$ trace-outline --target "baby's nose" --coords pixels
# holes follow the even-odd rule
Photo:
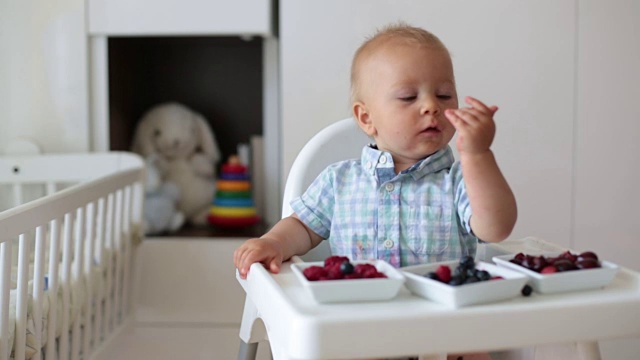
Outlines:
[[[429,97],[423,101],[421,108],[421,114],[429,114],[434,115],[440,112],[439,103],[434,99],[430,97]]]

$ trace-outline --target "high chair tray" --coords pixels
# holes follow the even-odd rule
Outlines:
[[[283,264],[280,274],[271,274],[260,264],[253,264],[246,280],[236,277],[247,294],[247,304],[255,306],[255,313],[248,312],[246,304],[243,325],[251,329],[256,318],[261,318],[265,325],[275,359],[320,359],[374,357],[389,357],[416,354],[437,354],[454,352],[499,350],[541,344],[586,342],[619,337],[640,336],[640,273],[621,267],[612,282],[603,288],[568,293],[550,294],[533,293],[528,297],[521,296],[497,303],[482,304],[456,309],[413,295],[405,287],[401,288],[397,296],[386,302],[365,302],[330,304],[318,304],[305,289],[291,271],[291,261]]]

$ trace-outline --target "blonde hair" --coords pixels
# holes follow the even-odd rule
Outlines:
[[[359,88],[360,74],[359,70],[364,59],[371,55],[379,46],[392,41],[424,47],[428,47],[446,51],[448,54],[448,51],[446,47],[437,36],[428,31],[418,27],[411,26],[403,22],[397,22],[378,29],[374,35],[366,39],[360,47],[356,51],[353,57],[351,68],[351,102],[359,101]]]

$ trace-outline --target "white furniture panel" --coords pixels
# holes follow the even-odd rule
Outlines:
[[[565,246],[570,245],[575,61],[575,3],[548,0],[517,2],[497,0],[479,2],[457,1],[320,0],[312,1],[281,0],[280,7],[283,178],[287,174],[295,156],[312,135],[328,124],[350,115],[349,94],[349,72],[352,55],[361,42],[377,28],[400,19],[438,34],[452,53],[460,97],[471,95],[501,107],[496,117],[498,133],[493,147],[500,165],[517,195],[520,217],[512,238],[534,235]]]
[[[267,36],[271,34],[271,0],[265,0],[160,0],[151,2],[140,0],[88,0],[88,6],[89,34],[94,35],[106,34],[113,35],[185,35],[198,34],[235,35],[239,34]]]
[[[640,24],[640,8],[634,0],[618,0],[603,2],[595,0],[585,0],[580,2],[577,111],[575,175],[575,227],[574,234],[576,247],[582,249],[593,249],[607,258],[636,270],[640,269],[640,239],[638,232],[640,193],[638,181],[640,174],[638,167],[640,150],[640,110],[638,106],[640,75]]]
[[[52,2],[41,0],[31,1],[0,1],[0,155],[12,139],[23,138],[33,141],[45,152],[82,152],[88,150],[88,129],[87,50],[85,32],[85,4],[83,0],[60,0]]]

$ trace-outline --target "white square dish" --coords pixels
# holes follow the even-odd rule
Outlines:
[[[371,264],[375,266],[378,271],[386,275],[388,278],[374,278],[310,281],[306,278],[303,272],[306,268],[313,266],[323,266],[325,262],[309,262],[295,263],[291,265],[291,269],[303,286],[317,302],[322,303],[350,302],[369,301],[381,301],[390,299],[396,296],[405,281],[405,277],[395,268],[383,260],[372,260],[368,261],[351,261],[354,266],[358,264]]]
[[[523,274],[488,263],[480,261],[476,262],[476,269],[488,271],[493,276],[499,276],[503,279],[483,281],[469,284],[454,286],[423,276],[429,272],[433,272],[441,265],[448,265],[452,271],[460,264],[458,260],[449,261],[399,268],[406,278],[405,286],[413,293],[424,298],[455,308],[477,304],[500,301],[521,296],[521,291],[528,279]]]
[[[566,271],[549,274],[542,274],[509,261],[517,254],[511,254],[493,257],[493,261],[499,266],[523,273],[529,277],[529,283],[534,291],[543,294],[548,294],[582,290],[593,289],[605,286],[611,282],[615,276],[619,268],[616,264],[606,261],[600,260],[601,268],[596,268]],[[541,253],[541,255],[546,256],[557,257],[561,252]]]

